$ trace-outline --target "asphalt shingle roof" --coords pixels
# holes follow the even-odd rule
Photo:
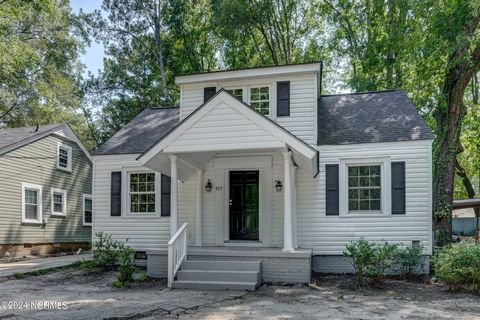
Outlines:
[[[402,90],[388,90],[384,91],[351,94],[331,95],[322,96],[319,100],[318,109],[318,136],[317,141],[318,145],[326,145],[401,141],[433,139],[433,134],[407,95]]]
[[[115,154],[142,153],[164,136],[179,123],[179,108],[152,108],[144,110],[131,121],[116,133],[105,143],[93,152],[94,155],[111,154]]]
[[[48,131],[54,131],[55,128],[59,128],[63,126],[63,124],[53,124],[49,125],[39,126],[37,131],[35,127],[30,127],[8,128],[0,129],[0,150],[4,148],[9,146],[34,137],[38,135],[42,134]]]

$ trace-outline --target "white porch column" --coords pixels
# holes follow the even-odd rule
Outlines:
[[[202,199],[203,177],[203,170],[198,169],[196,172],[197,174],[196,198],[196,230],[195,235],[196,233],[195,245],[198,246],[202,246],[203,230],[203,211],[202,206],[203,204]]]
[[[297,230],[297,198],[296,177],[296,171],[297,167],[298,166],[295,165],[291,166],[292,194],[292,228],[293,246],[294,248],[298,248]]]
[[[292,230],[293,232],[292,223],[292,194],[291,159],[291,155],[289,151],[283,151],[284,163],[284,246],[282,251],[287,252],[294,251],[293,246],[293,237]]]
[[[171,238],[176,233],[178,226],[178,183],[177,162],[177,158],[174,154],[170,156],[171,168],[171,209],[170,224],[170,228]]]

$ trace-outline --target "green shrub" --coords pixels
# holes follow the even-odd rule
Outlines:
[[[148,274],[145,272],[143,271],[139,273],[137,277],[136,281],[141,282],[146,282],[148,279]]]
[[[124,246],[119,252],[118,260],[119,264],[118,269],[119,273],[118,274],[118,281],[124,283],[129,283],[134,281],[133,276],[134,273],[137,269],[134,264],[134,260],[133,256],[134,250],[128,246]]]
[[[15,273],[14,274],[15,279],[25,279],[25,277],[26,277],[24,273],[17,272]]]
[[[368,240],[361,239],[346,246],[346,250],[343,254],[349,261],[352,265],[355,271],[356,282],[360,287],[375,281],[381,281],[387,269],[391,268],[394,264],[398,246],[386,243],[384,245],[380,245],[366,241]]]
[[[424,258],[422,254],[424,249],[423,245],[419,245],[415,246],[410,246],[398,249],[397,253],[397,261],[399,269],[401,275],[405,277],[410,277],[419,275],[420,273],[424,271]]]
[[[462,242],[463,243],[454,244],[447,246],[440,251],[435,261],[435,277],[449,285],[452,290],[463,290],[475,293],[480,293],[480,244],[473,244]]]
[[[92,256],[93,260],[97,266],[105,270],[113,270],[116,264],[118,257],[119,253],[125,246],[122,242],[112,239],[111,235],[106,234],[102,232],[95,233],[96,239],[93,243],[93,249]]]

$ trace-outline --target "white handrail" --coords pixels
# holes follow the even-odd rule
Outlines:
[[[168,247],[168,287],[172,288],[173,281],[176,274],[182,263],[187,257],[187,233],[186,229],[189,223],[184,223],[177,231],[170,240],[167,245]]]

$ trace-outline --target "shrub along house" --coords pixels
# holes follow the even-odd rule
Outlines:
[[[92,160],[90,154],[67,124],[59,124],[36,127],[0,129],[0,258],[7,252],[12,256],[44,254],[54,251],[71,250],[86,246],[91,239],[92,203]]]
[[[261,282],[309,282],[311,270],[323,272],[348,272],[352,269],[342,256],[346,243],[363,238],[372,241],[387,241],[410,246],[414,242],[422,243],[428,256],[432,249],[431,193],[431,152],[432,134],[405,93],[399,90],[319,96],[321,63],[304,64],[204,73],[177,77],[176,82],[180,87],[180,108],[147,108],[94,153],[94,232],[103,231],[147,254],[148,273],[153,276],[169,276],[169,285],[185,288],[254,288]]]

